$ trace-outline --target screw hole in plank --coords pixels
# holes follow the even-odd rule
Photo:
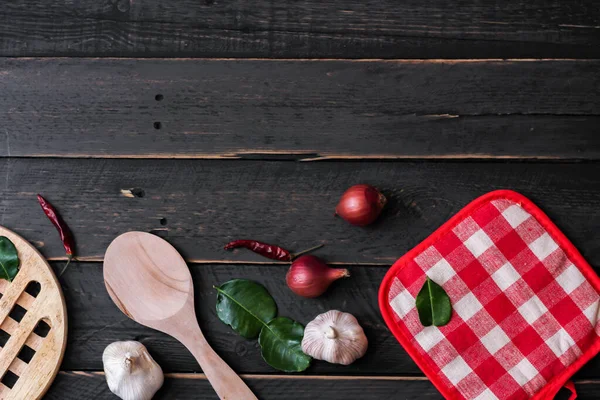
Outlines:
[[[163,217],[163,218],[160,219],[160,224],[163,226],[167,225],[167,219]]]
[[[162,126],[161,122],[157,121],[153,123],[154,128],[158,130],[159,128],[160,130]]]
[[[128,12],[130,9],[130,1],[128,0],[119,0],[117,3],[117,7],[118,11],[123,12]]]
[[[165,97],[161,94],[157,94],[155,97],[155,100],[158,101],[162,101],[164,98]]]

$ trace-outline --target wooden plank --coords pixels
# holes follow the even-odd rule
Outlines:
[[[401,398],[407,400],[442,400],[443,398],[429,381],[407,377],[368,376],[346,377],[331,376],[309,377],[270,375],[247,375],[243,377],[262,400],[273,399],[306,400],[319,399],[341,400],[354,399],[370,400],[390,398]],[[76,372],[60,372],[54,385],[44,399],[77,400],[82,398],[105,399],[113,399],[102,373]],[[188,398],[213,400],[215,396],[206,378],[201,374],[167,374],[163,388],[157,394],[155,399],[179,399]],[[575,381],[580,400],[590,400],[597,399],[600,392],[600,381]],[[557,395],[556,400],[567,400],[570,394],[564,390]]]
[[[523,0],[506,4],[490,0],[467,2],[435,0],[424,2],[413,0],[398,2],[391,0],[351,0],[343,2],[312,0],[276,2],[261,0],[250,3],[213,0],[175,2],[115,0],[108,2],[85,0],[57,5],[43,0],[27,0],[6,4],[0,20],[0,56],[119,56],[170,57],[174,56],[247,57],[440,58],[509,57],[586,57],[597,58],[600,54],[598,33],[600,9],[597,2],[570,0],[547,2],[528,2]]]
[[[509,188],[523,193],[545,210],[592,264],[600,265],[600,201],[599,188],[600,163],[466,163],[444,162],[427,163],[335,162],[314,163],[189,160],[10,159],[0,159],[0,224],[20,233],[40,249],[47,258],[64,257],[64,250],[53,226],[48,222],[37,204],[36,193],[42,193],[57,206],[74,232],[78,254],[84,259],[101,260],[110,241],[121,233],[131,230],[151,231],[168,239],[187,259],[199,262],[270,261],[246,251],[226,252],[221,247],[232,239],[253,238],[282,245],[295,252],[324,242],[325,248],[318,252],[330,262],[388,265],[426,237],[473,199],[494,189]],[[365,229],[354,227],[333,216],[335,206],[344,190],[354,184],[365,182],[378,186],[389,198],[388,208],[377,223]],[[137,187],[144,197],[127,197],[120,190]]]
[[[361,399],[368,400],[387,398],[396,398],[401,394],[403,399],[418,399],[437,400],[442,398],[430,382],[403,378],[395,379],[372,377],[361,377],[349,379],[339,379],[335,377],[317,377],[309,379],[292,376],[262,376],[252,375],[243,377],[253,391],[261,400],[276,399],[303,400],[320,399],[341,400],[354,399],[359,392]],[[45,399],[75,400],[84,399],[115,399],[109,390],[103,374],[83,372],[61,372]],[[201,374],[178,374],[167,375],[163,387],[154,398],[155,400],[166,399],[184,399],[213,400],[217,398],[205,377]]]
[[[346,367],[317,361],[305,372],[309,375],[321,374],[348,375],[421,375],[420,371],[386,327],[380,314],[377,299],[379,285],[388,267],[350,267],[351,277],[336,282],[327,293],[316,300],[298,297],[289,290],[285,283],[286,266],[213,264],[206,265],[192,264],[191,269],[195,287],[197,316],[203,331],[216,352],[238,373],[277,373],[262,360],[256,340],[245,340],[218,319],[215,312],[216,293],[212,286],[221,284],[236,277],[257,281],[267,288],[277,303],[279,315],[291,318],[305,325],[319,314],[333,308],[354,314],[364,329],[369,341],[369,350],[363,358]],[[78,263],[69,267],[68,272],[61,277],[69,311],[70,334],[64,361],[61,368],[68,370],[102,370],[101,355],[107,345],[118,340],[138,340],[145,344],[153,356],[166,372],[196,372],[200,370],[192,355],[178,342],[164,334],[141,326],[125,317],[111,301],[103,284],[101,263]],[[578,378],[596,378],[600,376],[600,358],[595,358],[578,373]],[[53,263],[56,269],[62,268],[62,263]]]
[[[364,358],[347,368],[316,361],[307,372],[311,374],[327,373],[342,374],[396,373],[419,374],[418,369],[387,330],[377,308],[377,290],[386,268],[355,267],[351,269],[352,277],[336,285],[325,295],[317,300],[297,297],[288,288],[285,283],[286,266],[230,265],[192,265],[191,270],[195,285],[196,311],[202,329],[208,341],[218,354],[238,373],[272,373],[277,372],[262,360],[256,340],[247,340],[236,334],[218,319],[215,312],[216,293],[212,286],[221,284],[234,278],[242,278],[254,280],[264,285],[277,302],[279,315],[292,318],[304,324],[308,323],[317,315],[330,309],[340,309],[354,314],[363,326],[370,342],[370,350]],[[101,354],[106,346],[116,340],[138,340],[145,344],[153,356],[166,372],[184,372],[199,371],[198,365],[191,354],[175,340],[166,335],[142,326],[130,320],[113,304],[104,287],[101,263],[79,263],[70,267],[62,277],[65,296],[69,309],[70,334],[62,369],[102,370]],[[57,270],[61,264],[53,263]]]
[[[0,64],[0,84],[4,88],[0,100],[0,156],[180,158],[339,159],[354,158],[535,158],[600,159],[600,137],[597,133],[600,116],[600,61],[553,60],[503,61],[494,60],[474,61],[433,60],[429,61],[192,60],[114,59],[1,59]]]

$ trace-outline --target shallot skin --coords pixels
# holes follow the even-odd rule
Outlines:
[[[387,198],[373,186],[364,184],[359,184],[351,187],[343,194],[336,208],[336,215],[338,215],[351,224],[357,226],[365,226],[370,224],[376,220],[387,202]]]
[[[296,294],[303,297],[312,298],[318,297],[326,291],[333,281],[341,278],[350,276],[348,269],[329,268],[327,264],[317,257],[312,255],[306,255],[298,258],[293,262],[286,276],[286,281],[289,288]]]

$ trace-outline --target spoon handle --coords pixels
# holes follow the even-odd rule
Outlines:
[[[221,400],[258,400],[247,385],[241,379],[217,354],[208,343],[201,332],[200,328],[193,330],[190,334],[180,339],[181,341],[195,357],[213,388]]]

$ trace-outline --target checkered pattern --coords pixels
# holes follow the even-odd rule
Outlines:
[[[599,294],[539,222],[518,204],[506,199],[497,199],[485,203],[457,224],[455,228],[439,237],[434,244],[409,261],[397,272],[389,291],[389,303],[394,312],[395,323],[434,373],[457,399],[491,400],[496,399],[527,399],[543,388],[548,381],[572,364],[598,337]],[[449,324],[442,327],[423,327],[419,321],[415,299],[427,276],[443,287],[450,297],[453,307],[453,314]]]

